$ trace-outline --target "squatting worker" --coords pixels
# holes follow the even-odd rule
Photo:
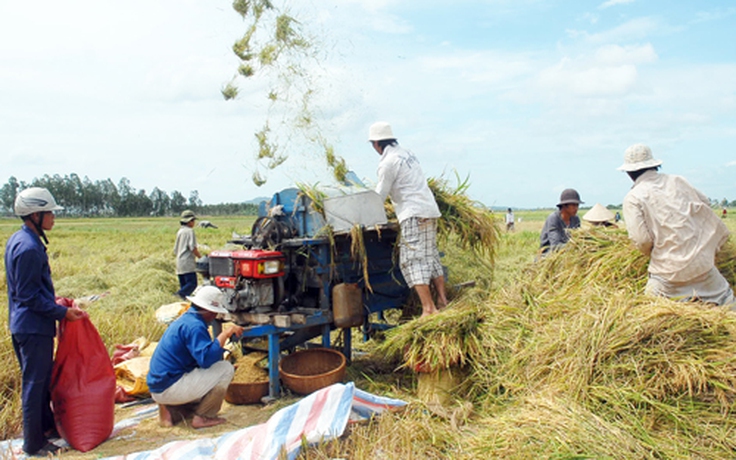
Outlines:
[[[53,228],[55,221],[54,211],[62,209],[48,190],[34,187],[21,191],[15,199],[14,213],[23,219],[23,227],[9,238],[4,256],[9,304],[9,324],[14,350],[20,365],[22,377],[23,449],[27,454],[46,456],[57,452],[59,447],[48,441],[49,437],[56,436],[50,396],[50,386],[53,361],[54,339],[56,332],[56,321],[63,319],[74,321],[87,316],[82,310],[60,306],[55,301],[55,292],[45,245],[48,241],[45,233]]]
[[[381,157],[378,168],[378,182],[376,191],[384,201],[390,195],[401,228],[400,257],[400,266],[402,274],[409,287],[414,287],[422,304],[423,316],[435,313],[447,304],[444,275],[436,242],[437,230],[437,220],[441,214],[416,156],[407,150],[400,147],[389,124],[385,122],[376,122],[369,129],[369,141]],[[437,305],[433,300],[430,288],[430,282],[434,285],[437,296]]]
[[[177,233],[174,249],[176,257],[176,271],[180,285],[180,289],[176,294],[183,299],[192,294],[197,286],[196,263],[196,258],[202,257],[197,247],[196,238],[193,228],[197,218],[193,211],[189,210],[182,211],[180,219],[180,227]]]
[[[233,324],[223,330],[213,341],[208,329],[208,324],[214,320],[219,313],[228,313],[223,306],[225,299],[219,289],[213,286],[201,286],[195,292],[193,297],[187,297],[192,306],[180,317],[169,325],[156,348],[151,359],[147,382],[153,399],[159,406],[159,419],[162,426],[172,426],[188,409],[180,406],[191,405],[194,413],[191,424],[193,428],[203,428],[225,423],[225,419],[217,416],[227,389],[234,375],[234,369],[231,363],[223,359],[224,346],[228,338],[234,335],[239,338],[244,328]]]
[[[663,162],[653,158],[651,149],[645,145],[635,144],[625,150],[624,164],[617,169],[627,172],[634,183],[623,202],[623,211],[629,236],[641,252],[650,256],[648,269],[649,277],[646,287],[646,293],[682,300],[698,300],[719,305],[734,304],[734,294],[728,283],[715,266],[715,255],[728,237],[728,229],[711,208],[708,198],[680,176],[661,174],[657,171]]]
[[[570,237],[569,230],[579,228],[580,226],[580,220],[577,214],[579,206],[582,202],[577,191],[573,189],[565,189],[561,194],[559,203],[557,205],[558,210],[553,212],[547,217],[540,235],[540,247],[543,252],[556,249],[568,242]]]

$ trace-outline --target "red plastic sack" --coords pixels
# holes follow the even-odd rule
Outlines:
[[[59,330],[59,341],[53,369],[51,387],[51,396],[56,427],[62,437],[76,450],[86,452],[94,448],[107,439],[112,431],[114,423],[114,405],[116,385],[116,378],[106,349],[95,327],[87,317],[73,322],[62,319]]]

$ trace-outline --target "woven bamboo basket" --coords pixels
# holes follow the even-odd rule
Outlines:
[[[232,382],[228,387],[225,396],[225,400],[229,403],[239,405],[260,403],[262,398],[268,394],[269,388],[269,384],[268,380],[263,382],[245,383]]]
[[[338,351],[326,348],[316,348],[296,352],[281,358],[279,365],[280,377],[285,387],[298,394],[305,395],[343,380],[346,373],[346,357]]]

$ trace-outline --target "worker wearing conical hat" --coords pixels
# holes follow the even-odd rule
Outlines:
[[[611,221],[615,220],[615,214],[597,202],[582,218],[584,220],[596,226],[615,227],[617,226]]]
[[[663,162],[654,158],[650,148],[642,144],[635,144],[626,149],[624,156],[624,164],[617,169],[627,172],[634,183],[623,202],[623,211],[629,236],[641,252],[651,257],[648,268],[649,278],[646,287],[646,293],[687,301],[697,300],[718,305],[727,305],[736,303],[731,287],[715,266],[715,255],[728,237],[729,233],[727,228],[711,209],[709,199],[680,176],[661,174],[657,171]]]

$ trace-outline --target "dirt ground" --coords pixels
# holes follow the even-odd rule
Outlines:
[[[95,459],[121,455],[155,449],[171,441],[218,437],[222,434],[265,422],[277,410],[295,402],[299,399],[290,395],[268,405],[257,404],[251,405],[234,405],[224,402],[220,415],[228,420],[227,423],[214,427],[202,429],[193,429],[186,421],[169,428],[160,427],[158,423],[157,414],[155,410],[137,425],[123,429],[115,436],[89,452],[83,453],[73,450],[63,453],[59,457],[65,459]],[[134,417],[142,411],[156,407],[155,403],[124,408],[116,405],[115,416],[116,422]]]
[[[214,427],[202,429],[194,429],[185,422],[169,428],[159,427],[156,410],[152,410],[150,415],[142,420],[138,425],[124,429],[91,451],[84,453],[73,450],[61,454],[59,458],[68,459],[97,459],[128,454],[155,449],[171,441],[218,437],[222,434],[266,422],[273,413],[300,400],[302,398],[284,389],[284,394],[272,403],[268,404],[234,405],[224,401],[219,415],[227,419],[227,423]],[[412,388],[414,384],[412,373],[404,370],[396,370],[392,364],[374,359],[367,354],[354,350],[352,363],[347,369],[347,374],[344,382],[355,382],[356,387],[379,394],[391,393],[398,388]],[[117,404],[115,411],[115,422],[136,417],[143,410],[156,408],[155,403],[124,408]],[[399,395],[390,394],[393,398]]]

